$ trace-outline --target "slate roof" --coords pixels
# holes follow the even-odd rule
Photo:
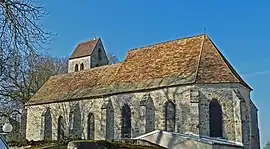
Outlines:
[[[207,35],[198,35],[196,36],[190,37],[164,42],[131,50],[127,54],[125,60],[121,63],[93,68],[82,71],[65,74],[64,75],[52,76],[31,99],[27,104],[29,105],[71,100],[82,99],[87,99],[120,93],[137,91],[171,86],[198,83],[198,84],[207,83],[239,83],[252,90],[237,73],[211,41]]]
[[[86,56],[90,56],[92,53],[98,42],[100,38],[98,38],[96,39],[91,40],[78,44],[77,46],[73,52],[70,58],[68,59],[72,59]]]

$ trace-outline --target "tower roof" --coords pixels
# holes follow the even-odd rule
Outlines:
[[[191,37],[169,41],[134,49],[129,51],[124,61],[118,64],[103,66],[79,72],[77,72],[61,75],[51,77],[32,98],[27,105],[64,101],[76,99],[84,99],[95,98],[100,96],[117,94],[121,93],[141,91],[146,90],[180,85],[195,84],[206,84],[229,83],[237,83],[241,84],[247,88],[252,90],[238,74],[221,53],[207,35],[199,35]]]
[[[91,40],[78,44],[77,46],[73,52],[69,59],[79,58],[81,57],[90,56],[92,53],[98,42],[100,38],[96,38],[96,39]]]

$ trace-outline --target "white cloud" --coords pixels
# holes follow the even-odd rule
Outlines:
[[[270,74],[270,70],[264,70],[266,71],[260,71],[254,72],[247,74],[242,75],[245,77],[250,77],[257,76]]]

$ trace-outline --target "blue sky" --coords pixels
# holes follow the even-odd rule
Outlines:
[[[261,144],[265,144],[266,140],[270,140],[270,101],[269,97],[270,89],[270,59],[269,55],[270,53],[270,8],[270,1],[262,0],[256,2],[247,0],[243,1],[228,0],[224,1],[204,0],[185,0],[172,0],[168,1],[162,0],[99,0],[81,0],[79,1],[63,0],[40,1],[50,14],[42,20],[45,28],[55,33],[59,33],[57,37],[53,38],[52,43],[47,47],[50,47],[49,54],[60,57],[64,56],[68,57],[79,42],[91,39],[95,35],[102,38],[107,51],[114,53],[120,60],[124,59],[128,49],[182,37],[204,33],[204,28],[206,28],[206,32],[240,74],[254,89],[251,96],[259,110],[259,121],[261,136]]]

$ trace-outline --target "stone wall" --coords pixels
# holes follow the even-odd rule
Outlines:
[[[68,63],[68,73],[76,71],[75,70],[75,66],[77,63],[78,67],[78,71],[80,71],[80,67],[82,63],[84,65],[84,69],[86,69],[90,68],[90,56],[86,56],[86,57],[77,58],[69,60]]]
[[[101,41],[99,39],[99,41],[96,46],[91,55],[91,62],[90,64],[91,68],[97,67],[98,64],[98,66],[107,65],[109,63],[108,60],[104,47]],[[99,48],[101,53],[100,54],[100,59],[99,56]]]
[[[200,102],[201,113],[200,118],[200,130],[201,135],[205,135],[208,136],[210,135],[209,126],[209,103],[210,103],[212,99],[216,99],[219,103],[221,105],[223,118],[223,137],[229,140],[235,140],[235,134],[234,115],[234,109],[232,89],[226,87],[218,89],[213,86],[206,86],[202,88],[201,87]]]
[[[42,117],[42,113],[47,109],[45,108],[50,108],[52,115],[52,139],[57,140],[57,120],[60,115],[64,117],[66,130],[64,135],[68,136],[69,119],[70,114],[69,113],[72,107],[78,103],[80,104],[80,109],[82,120],[82,127],[83,131],[82,138],[85,138],[86,134],[86,121],[88,113],[92,112],[95,116],[95,124],[96,128],[95,137],[97,139],[104,139],[105,137],[106,127],[103,126],[106,124],[106,112],[102,110],[102,105],[107,101],[111,101],[113,107],[114,117],[113,121],[108,123],[114,125],[114,139],[120,139],[121,129],[121,109],[124,104],[128,104],[131,109],[131,121],[132,127],[131,136],[134,137],[141,135],[140,128],[140,119],[142,104],[141,106],[140,101],[145,100],[146,95],[150,97],[153,103],[153,107],[147,107],[151,110],[154,110],[154,114],[151,116],[148,115],[148,124],[152,124],[151,128],[147,129],[159,129],[163,130],[165,126],[164,115],[164,111],[163,107],[166,101],[169,100],[173,102],[176,106],[176,123],[175,131],[182,132],[189,132],[190,127],[189,126],[190,121],[189,108],[189,90],[192,86],[187,86],[185,87],[181,87],[169,88],[147,92],[134,93],[104,97],[103,99],[79,100],[81,101],[67,102],[57,103],[38,105],[28,107],[27,132],[26,136],[28,140],[39,140],[43,138],[40,136]]]
[[[121,139],[121,109],[125,103],[131,108],[131,137],[136,137],[146,133],[146,130],[165,130],[165,114],[164,105],[168,100],[175,104],[175,128],[174,132],[183,133],[188,133],[190,132],[204,136],[209,136],[210,132],[209,127],[209,104],[212,99],[216,99],[220,104],[222,108],[223,122],[223,138],[236,142],[242,142],[242,140],[247,147],[250,143],[248,138],[251,133],[251,129],[248,127],[251,123],[247,120],[249,117],[251,111],[246,103],[244,108],[241,106],[243,102],[251,99],[244,99],[250,97],[243,95],[238,89],[240,85],[228,85],[197,85],[173,87],[160,89],[144,92],[121,94],[94,99],[39,105],[28,107],[27,135],[26,135],[28,140],[39,140],[43,138],[40,136],[41,120],[41,116],[47,107],[51,108],[52,116],[52,139],[57,140],[57,120],[60,115],[64,117],[65,121],[65,136],[70,136],[69,131],[69,113],[73,106],[79,103],[81,115],[81,124],[80,128],[82,133],[81,137],[86,139],[87,129],[87,117],[90,112],[94,114],[95,120],[95,139],[105,139],[106,133],[109,133],[109,139]],[[109,115],[113,115],[113,118],[106,119]],[[111,108],[107,108],[109,104]],[[106,125],[111,124],[106,127]]]
[[[241,103],[241,111],[242,127],[243,143],[245,144],[245,148],[252,149],[256,146],[255,148],[260,148],[260,142],[258,126],[257,109],[250,97],[250,90],[245,89],[242,85],[238,89],[238,90],[241,94],[243,99]]]
[[[231,140],[237,142],[242,142],[245,148],[251,149],[253,144],[259,144],[259,135],[253,137],[255,141],[252,142],[252,124],[251,120],[252,108],[253,103],[250,98],[250,90],[246,88],[241,85],[235,84],[226,84],[222,85],[198,85],[203,95],[200,95],[201,108],[200,119],[201,117],[200,124],[201,124],[200,129],[200,134],[208,136],[209,134],[209,126],[207,118],[210,118],[207,115],[208,109],[207,100],[213,98],[217,98],[220,102],[222,106],[223,114],[223,135],[226,139]],[[258,126],[254,126],[253,130],[258,130]],[[258,117],[255,113],[253,117]],[[256,119],[255,121],[259,122]]]
[[[252,149],[255,148],[260,148],[259,132],[258,123],[257,109],[253,103],[251,103],[251,147]]]

